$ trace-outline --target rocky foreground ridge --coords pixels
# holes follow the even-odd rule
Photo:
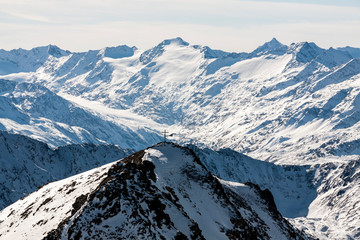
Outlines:
[[[277,210],[271,193],[267,190],[261,191],[257,185],[228,182],[217,178],[206,169],[191,149],[168,143],[162,143],[141,151],[121,160],[66,179],[48,184],[0,212],[0,239],[134,239],[309,239],[306,235],[292,227]]]

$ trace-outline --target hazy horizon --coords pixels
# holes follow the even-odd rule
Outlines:
[[[81,51],[125,44],[143,49],[151,48],[163,40],[176,37],[180,37],[192,44],[206,45],[212,48],[235,52],[252,51],[258,46],[270,40],[274,37],[284,44],[307,41],[314,42],[322,48],[351,46],[360,48],[360,2],[351,0],[339,2],[335,1],[277,1],[269,0],[257,1],[227,0],[220,2],[212,0],[180,1],[149,0],[125,1],[107,0],[103,1],[65,0],[55,0],[51,1],[35,0],[30,2],[23,0],[18,1],[2,0],[0,29],[3,35],[0,41],[0,48],[8,50],[19,48],[29,49],[39,46],[52,44],[71,51]]]

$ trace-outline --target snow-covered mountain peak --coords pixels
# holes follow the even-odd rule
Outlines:
[[[200,165],[203,169],[204,167],[197,156],[190,149],[182,147],[173,143],[161,143],[151,148],[146,150],[145,151],[143,159],[150,161],[154,164],[159,174],[157,175],[161,175],[165,176],[165,172],[169,170],[177,172],[182,169],[186,168],[190,166],[195,166]],[[183,156],[180,159],[179,156]]]
[[[268,42],[267,42],[260,46],[251,53],[252,55],[256,55],[271,54],[280,55],[286,53],[286,52],[288,48],[289,47],[281,43],[275,38],[273,38],[273,39]]]
[[[294,54],[294,57],[295,55],[297,61],[301,63],[307,63],[314,59],[315,58],[320,54],[325,51],[325,50],[317,46],[315,43],[311,42],[303,42],[299,43],[294,43],[289,46],[288,53]]]
[[[177,38],[169,39],[162,41],[161,43],[154,47],[144,52],[140,57],[140,62],[144,63],[142,64],[147,64],[151,62],[154,59],[158,57],[163,53],[166,46],[179,47],[185,47],[190,45],[178,36]]]
[[[311,49],[315,51],[317,51],[324,50],[319,47],[313,42],[309,42],[305,41],[305,42],[292,43],[289,47],[289,51],[294,52],[298,52],[302,50],[307,50]]]
[[[100,50],[99,53],[102,57],[107,57],[116,59],[121,58],[130,57],[134,55],[134,52],[138,49],[135,47],[130,47],[126,45],[119,45],[121,46],[111,47],[107,47]]]
[[[219,58],[227,56],[231,54],[231,53],[220,50],[215,50],[207,46],[196,45],[192,46],[196,49],[200,49],[200,50],[204,55],[204,56],[206,59]]]
[[[266,47],[270,49],[275,49],[280,47],[287,46],[281,43],[274,37],[275,38],[273,38],[269,41],[263,44],[262,46]]]
[[[55,57],[61,57],[66,56],[72,53],[69,51],[60,49],[58,46],[54,45],[49,45],[46,47],[48,47],[47,51],[49,55],[51,55]]]
[[[26,58],[30,58],[27,60],[38,60],[46,58],[50,56],[57,57],[57,58],[71,54],[71,52],[67,50],[64,50],[55,45],[50,44],[46,46],[44,46],[36,47],[29,50],[21,49],[12,50],[9,52],[13,51],[20,57],[22,56]],[[31,59],[34,58],[36,59]]]
[[[49,45],[47,46],[37,47],[30,50],[18,49],[13,50],[9,51],[4,50],[0,50],[0,74],[3,75],[22,72],[34,72],[46,62],[50,56],[58,58],[59,57],[66,56],[70,54],[70,52],[61,49],[53,45]]]
[[[174,45],[172,44],[184,46],[189,46],[189,43],[185,41],[180,37],[175,37],[177,38],[167,39],[161,42],[158,46],[163,45]]]

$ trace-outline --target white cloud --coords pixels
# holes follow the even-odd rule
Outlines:
[[[52,22],[48,17],[40,15],[34,15],[30,14],[27,12],[20,12],[4,11],[0,11],[4,14],[6,14],[12,17],[18,18],[27,21],[34,21],[46,23],[52,23]]]
[[[281,41],[288,43],[302,41],[313,41],[324,47],[346,45],[360,46],[360,7],[348,7],[279,2],[227,0],[223,1],[207,0],[186,1],[150,0],[105,0],[101,1],[89,0],[35,0],[31,1],[21,0],[16,1],[2,0],[2,11],[7,12],[9,16],[1,16],[0,30],[3,36],[0,40],[0,48],[10,49],[20,47],[28,48],[52,43],[71,50],[85,50],[126,43],[144,48],[149,48],[166,38],[180,36],[193,44],[205,44],[215,48],[233,51],[249,51],[275,36]]]

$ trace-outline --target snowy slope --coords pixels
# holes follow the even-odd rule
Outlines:
[[[0,131],[0,210],[28,194],[34,191],[39,187],[51,181],[58,180],[74,175],[116,160],[129,155],[133,151],[110,145],[97,145],[91,144],[73,145],[69,145],[57,148],[54,150],[49,148],[46,144],[21,135],[10,134],[6,132]]]
[[[236,182],[251,182],[259,185],[261,189],[269,189],[274,196],[275,202],[283,216],[287,217],[293,225],[312,235],[320,239],[358,239],[360,235],[360,220],[359,216],[360,210],[360,201],[359,197],[360,187],[360,160],[349,161],[342,163],[341,162],[299,166],[293,165],[277,165],[270,163],[253,159],[242,154],[229,149],[225,149],[218,151],[213,151],[209,149],[201,149],[191,146],[200,159],[209,170],[214,174],[225,180]]]
[[[119,145],[124,148],[141,148],[157,142],[160,140],[158,133],[162,129],[160,124],[157,124],[150,120],[127,111],[108,111],[113,117],[109,118],[105,112],[107,108],[103,108],[101,113],[95,110],[89,110],[86,105],[98,106],[89,102],[81,106],[65,99],[57,95],[41,85],[23,82],[21,83],[0,79],[0,130],[4,130],[29,136],[45,142],[54,147],[70,143],[110,143]]]
[[[269,189],[272,193],[279,210],[283,216],[292,218],[299,217],[305,217],[308,213],[308,207],[317,196],[316,187],[313,182],[315,175],[310,166],[282,165],[278,165],[253,159],[247,156],[230,149],[222,149],[218,151],[214,151],[209,149],[199,149],[194,146],[190,146],[199,157],[206,167],[215,175],[227,181],[240,182],[251,182],[257,184],[263,189]]]
[[[171,144],[160,144],[132,155],[120,161],[56,182],[44,186],[37,191],[0,212],[0,239],[7,239],[125,239],[308,239],[303,233],[294,229],[277,211],[270,192],[259,190],[256,185],[247,185],[219,180],[207,171],[190,149]]]
[[[35,82],[45,86],[59,95],[75,102],[95,101],[93,112],[99,113],[99,103],[108,107],[108,112],[122,110],[119,114],[133,113],[138,123],[151,129],[171,128],[176,134],[176,141],[187,142],[194,139],[208,147],[215,148],[228,147],[248,154],[256,159],[289,164],[305,164],[356,159],[359,149],[355,146],[351,149],[343,149],[344,145],[351,144],[357,140],[359,107],[358,98],[359,93],[360,61],[354,53],[347,48],[341,49],[321,49],[314,43],[296,43],[286,46],[274,39],[250,53],[229,53],[204,46],[192,45],[179,38],[164,40],[153,48],[145,51],[139,50],[134,47],[122,46],[80,53],[61,52],[55,56],[45,52],[29,56],[27,61],[32,63],[41,58],[41,66],[24,71],[7,69],[2,77],[10,80]],[[3,61],[8,63],[14,60],[21,63],[25,60],[12,52],[4,51]],[[117,122],[117,115],[107,114],[107,120]],[[119,139],[108,139],[104,136],[103,141],[119,144]],[[142,117],[150,118],[154,123],[144,123]]]
[[[317,190],[318,196],[309,206],[309,212],[306,218],[302,217],[296,218],[290,220],[294,225],[320,239],[360,239],[360,201],[359,197],[360,187],[360,160],[355,160],[344,163],[328,163],[321,166],[315,170],[315,182],[318,186]]]
[[[49,45],[47,46],[39,47],[28,50],[21,49],[16,49],[9,51],[4,50],[0,49],[0,74],[5,75],[3,74],[8,74],[24,72],[34,72],[45,63],[48,59],[62,57],[67,56],[71,53],[69,51],[65,51],[53,45]]]

